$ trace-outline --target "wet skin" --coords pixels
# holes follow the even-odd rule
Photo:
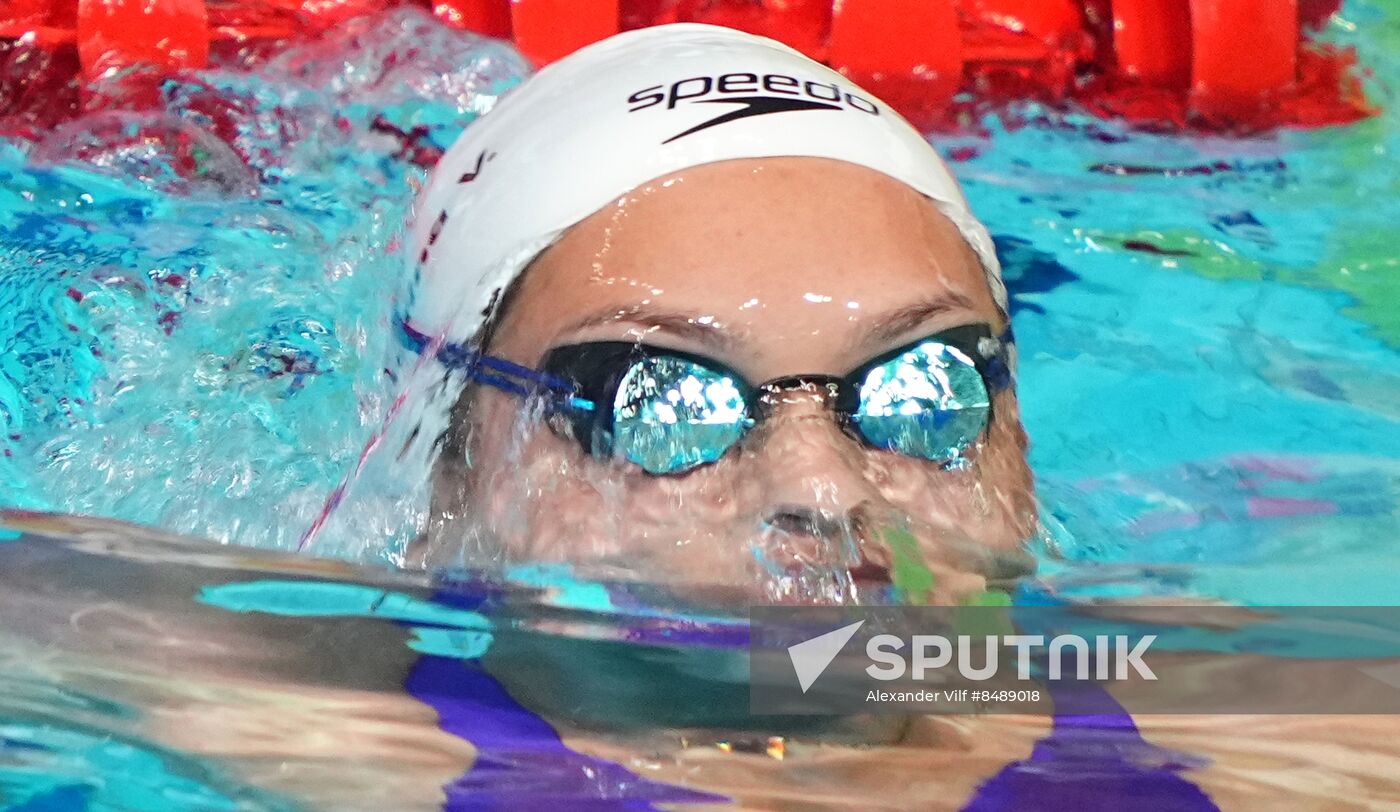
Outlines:
[[[469,390],[464,448],[438,463],[430,558],[469,548],[510,560],[585,562],[720,590],[739,598],[822,602],[864,600],[892,577],[891,527],[911,534],[936,586],[923,599],[952,599],[1025,564],[1017,551],[1034,527],[1033,488],[1013,389],[995,398],[992,422],[963,471],[869,447],[842,431],[815,392],[793,392],[725,458],[680,476],[652,476],[625,462],[590,458],[577,444],[543,427],[520,398],[481,386]],[[572,228],[532,264],[498,322],[487,352],[533,368],[552,347],[586,341],[630,340],[697,353],[722,362],[754,383],[805,372],[842,375],[874,356],[946,328],[978,322],[1005,328],[975,254],[933,204],[905,185],[869,169],[823,158],[741,159],[698,167],[645,184]]]

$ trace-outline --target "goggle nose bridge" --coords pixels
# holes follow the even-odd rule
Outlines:
[[[822,374],[800,374],[780,377],[754,387],[757,392],[756,405],[761,414],[754,416],[761,418],[783,404],[794,402],[796,398],[785,397],[790,393],[802,393],[803,395],[819,397],[824,408],[840,407],[844,392],[849,384],[841,377]]]

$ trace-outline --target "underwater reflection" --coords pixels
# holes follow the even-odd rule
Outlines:
[[[1091,808],[1097,799],[1141,798],[1153,808],[1200,809],[1310,805],[1376,808],[1400,802],[1391,717],[1088,716],[1059,718],[1010,716],[778,719],[747,716],[743,668],[727,654],[742,627],[722,617],[662,611],[641,592],[607,607],[594,585],[540,574],[538,590],[525,590],[466,573],[433,588],[424,579],[326,561],[226,548],[91,519],[11,514],[0,544],[0,607],[10,621],[0,633],[0,727],[5,737],[0,772],[6,802],[38,799],[65,808],[156,808],[182,810],[581,808],[600,803],[654,803],[669,808],[813,809],[956,809]]]

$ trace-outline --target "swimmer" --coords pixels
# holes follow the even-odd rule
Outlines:
[[[1023,544],[1036,528],[1033,489],[1014,387],[1014,341],[993,244],[935,150],[885,103],[831,70],[772,40],[712,26],[679,24],[628,32],[592,45],[540,71],[467,130],[439,163],[416,206],[409,249],[418,269],[400,326],[416,350],[436,356],[448,396],[433,474],[431,520],[414,553],[425,562],[564,563],[628,577],[683,583],[737,600],[826,603],[954,600],[1025,570]]]

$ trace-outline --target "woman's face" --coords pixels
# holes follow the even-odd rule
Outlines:
[[[815,391],[786,391],[768,415],[719,461],[678,475],[654,476],[620,459],[598,459],[545,425],[526,399],[479,386],[471,394],[466,461],[448,458],[438,467],[431,548],[437,556],[485,549],[509,562],[539,561],[587,564],[737,599],[826,603],[878,600],[894,583],[912,600],[951,600],[1023,567],[1020,545],[1034,526],[1032,487],[1014,392],[1006,389],[994,398],[991,424],[960,469],[869,447],[842,430]],[[843,375],[876,356],[947,328],[976,323],[1005,328],[976,258],[952,224],[921,195],[880,173],[843,162],[810,158],[734,160],[695,168],[646,184],[574,227],[531,266],[498,325],[488,353],[533,368],[552,347],[590,341],[622,340],[687,351],[722,362],[754,384],[800,373]]]

